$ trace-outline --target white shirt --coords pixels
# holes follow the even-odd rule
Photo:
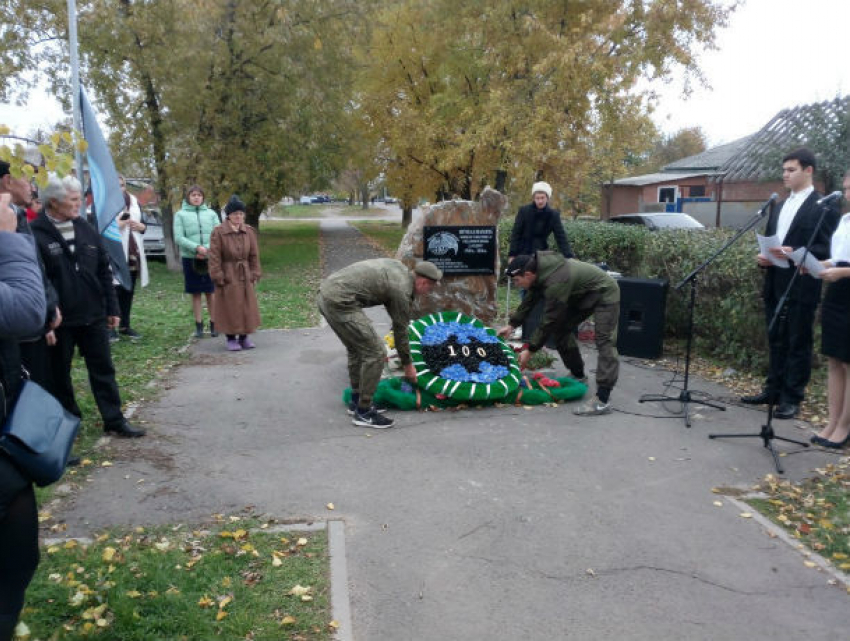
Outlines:
[[[776,234],[782,244],[784,244],[784,240],[789,230],[800,207],[809,195],[815,190],[811,184],[810,186],[796,193],[791,193],[784,203],[777,222]]]
[[[829,262],[834,265],[839,261],[850,262],[850,213],[846,213],[841,218],[838,226],[831,239],[831,252]]]

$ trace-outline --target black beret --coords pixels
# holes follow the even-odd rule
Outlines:
[[[237,195],[232,195],[227,203],[224,208],[225,215],[228,215],[236,211],[246,212],[246,206],[240,199]]]

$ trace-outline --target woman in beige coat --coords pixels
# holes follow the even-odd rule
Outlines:
[[[261,323],[255,289],[255,285],[261,276],[257,237],[256,231],[245,223],[245,204],[234,194],[224,207],[225,221],[214,229],[210,242],[209,259],[209,273],[216,287],[216,328],[226,334],[226,343],[228,351],[239,351],[256,347],[249,337]]]

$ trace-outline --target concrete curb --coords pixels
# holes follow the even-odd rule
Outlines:
[[[329,553],[330,557],[331,604],[333,619],[340,623],[335,635],[338,641],[354,641],[353,632],[348,581],[344,524],[343,520],[329,520],[327,524]]]

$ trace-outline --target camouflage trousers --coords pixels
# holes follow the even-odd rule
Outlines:
[[[597,389],[602,388],[613,389],[618,379],[619,371],[619,361],[616,347],[619,316],[619,303],[600,305],[587,309],[569,309],[555,336],[557,350],[565,365],[575,374],[577,368],[583,368],[582,358],[573,331],[590,316],[594,316],[595,343],[598,351],[596,374]]]
[[[383,342],[375,331],[367,316],[361,309],[337,306],[331,301],[325,300],[320,293],[317,299],[318,308],[328,324],[344,345],[347,351],[349,378],[353,393],[359,394],[361,407],[371,405],[373,397],[380,381],[386,359],[386,350]]]

